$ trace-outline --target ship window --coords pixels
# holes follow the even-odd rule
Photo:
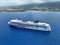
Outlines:
[[[28,26],[32,26],[33,28],[33,25],[26,25]]]
[[[42,26],[34,25],[26,25],[28,26],[40,28],[38,27],[42,28],[46,28],[44,29],[48,28],[46,26]]]
[[[19,24],[16,22],[10,22],[13,24]]]
[[[44,26],[40,26],[42,29],[42,27],[46,29],[48,27]]]

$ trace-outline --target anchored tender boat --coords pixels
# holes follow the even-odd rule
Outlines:
[[[46,23],[42,23],[37,21],[33,22],[34,21],[28,21],[26,22],[21,20],[15,19],[14,20],[10,20],[8,23],[10,26],[14,26],[20,28],[32,29],[36,30],[47,31],[51,31],[50,25]]]

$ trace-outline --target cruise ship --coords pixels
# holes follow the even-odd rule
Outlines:
[[[24,21],[16,19],[12,19],[14,20],[11,20],[7,23],[11,26],[12,26],[20,28],[22,28],[26,29],[24,28],[29,29],[37,30],[46,31],[51,31],[51,29],[50,25],[46,23],[42,23],[37,20],[38,21]]]

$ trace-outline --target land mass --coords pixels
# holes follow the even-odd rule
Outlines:
[[[41,3],[43,4],[39,3],[35,3],[23,5],[13,6],[4,6],[0,7],[0,12],[20,12],[24,11],[31,10],[44,11],[60,11],[60,2],[50,2],[46,3]]]

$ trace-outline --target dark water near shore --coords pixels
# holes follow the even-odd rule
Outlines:
[[[60,45],[60,12],[36,12],[32,11],[34,12],[0,12],[0,45]],[[39,20],[40,22],[44,22],[50,24],[52,29],[52,31],[50,32],[46,32],[31,30],[25,29],[21,29],[10,27],[9,26],[7,22],[11,20],[12,19],[17,19],[15,18],[20,19],[24,21],[28,21],[28,20],[32,21]]]

